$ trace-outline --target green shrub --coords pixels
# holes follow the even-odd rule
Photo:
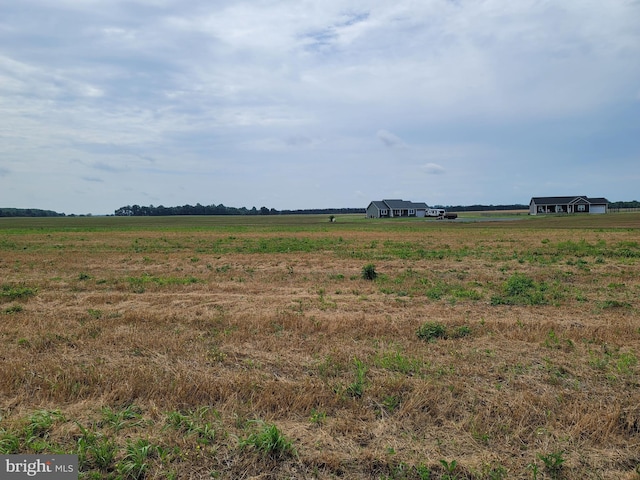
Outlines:
[[[419,327],[416,333],[418,337],[424,340],[429,341],[433,341],[439,338],[446,338],[447,335],[445,326],[440,323],[436,322],[426,322]]]
[[[362,278],[366,280],[374,280],[376,279],[378,274],[377,273],[375,269],[375,265],[371,264],[368,264],[363,267],[362,272]]]
[[[538,283],[526,275],[519,273],[515,273],[503,284],[503,295],[496,295],[491,298],[491,305],[542,305],[548,303],[546,294],[548,287],[544,282]]]

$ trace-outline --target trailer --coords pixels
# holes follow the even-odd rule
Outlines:
[[[445,209],[431,208],[429,208],[426,212],[426,216],[429,217],[436,217],[436,218],[444,216],[446,212]]]

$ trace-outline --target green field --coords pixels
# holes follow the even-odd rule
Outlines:
[[[249,478],[440,479],[640,479],[640,214],[628,213],[589,216],[531,217],[521,212],[461,213],[459,220],[411,219],[370,220],[360,215],[338,215],[334,224],[324,215],[233,217],[85,217],[0,218],[0,453],[77,453],[83,479]]]

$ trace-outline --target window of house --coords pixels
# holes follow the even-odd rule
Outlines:
[[[415,214],[415,210],[413,209],[409,209],[409,215],[413,215]]]
[[[586,206],[582,204],[581,204],[577,206],[577,211],[580,212],[585,212],[586,210]]]

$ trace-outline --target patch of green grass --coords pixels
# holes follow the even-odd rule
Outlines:
[[[630,308],[631,304],[627,302],[623,302],[616,300],[606,300],[598,302],[597,303],[597,307],[600,309],[615,309]]]
[[[0,429],[0,454],[4,455],[15,454],[20,453],[21,441],[19,434],[13,430],[8,430],[3,428],[4,429]]]
[[[98,309],[93,309],[91,308],[87,310],[88,315],[95,319],[100,319],[103,315],[103,311]]]
[[[18,299],[23,299],[34,295],[37,293],[37,289],[35,288],[19,285],[3,284],[0,288],[0,300],[8,300],[10,301]]]
[[[115,441],[98,433],[89,430],[80,424],[76,423],[81,433],[76,442],[75,454],[77,454],[79,466],[83,471],[95,469],[96,468],[102,471],[106,471],[112,467],[118,451]]]
[[[503,294],[491,297],[491,305],[543,305],[549,303],[547,296],[548,288],[547,284],[543,282],[538,283],[526,275],[519,273],[514,273],[503,285]]]
[[[137,480],[144,478],[149,468],[149,460],[154,457],[157,452],[157,448],[146,439],[139,439],[136,441],[128,440],[126,445],[124,457],[118,462],[117,467],[118,472],[126,479]]]
[[[4,315],[5,314],[14,314],[23,312],[24,310],[23,306],[21,305],[15,304],[17,305],[12,305],[3,310]]]
[[[50,431],[54,424],[60,421],[64,421],[64,417],[59,410],[38,410],[21,420],[15,428],[8,430],[4,429],[0,429],[0,453],[4,454],[21,453],[39,453],[45,451],[55,453],[60,449],[49,442],[49,437]]]
[[[446,328],[443,324],[436,322],[424,322],[418,329],[416,333],[419,338],[423,340],[430,341],[434,341],[440,338],[446,338]]]
[[[280,459],[297,455],[296,451],[291,441],[273,424],[266,424],[259,422],[260,427],[259,431],[253,433],[240,441],[240,447],[243,449],[247,448],[252,449],[267,457],[274,459]]]
[[[419,374],[422,369],[424,362],[416,358],[411,358],[403,354],[399,351],[394,351],[390,352],[385,352],[377,356],[374,360],[375,365],[388,370],[406,374]]]
[[[311,412],[309,419],[312,423],[319,425],[325,423],[327,417],[326,412],[318,410],[314,408]]]
[[[175,411],[167,413],[166,425],[175,429],[195,436],[198,443],[205,444],[212,444],[216,437],[216,430],[212,423],[207,420],[208,414],[212,412],[215,417],[216,413],[207,407],[196,410],[184,412]]]
[[[183,285],[189,285],[203,282],[197,278],[192,276],[184,277],[175,277],[171,276],[163,277],[145,274],[135,277],[127,277],[127,281],[134,292],[140,293],[144,292],[146,286],[153,285],[164,287],[164,286]]]
[[[417,336],[423,340],[430,342],[434,341],[440,338],[443,339],[457,339],[469,336],[472,332],[470,327],[466,325],[457,326],[448,328],[442,323],[429,321],[422,324],[416,331]]]
[[[543,454],[538,454],[538,458],[543,462],[545,469],[551,478],[556,479],[561,478],[561,476],[566,460],[564,457],[564,451],[556,451],[551,453]]]
[[[144,425],[144,421],[142,419],[141,410],[135,405],[129,405],[119,410],[115,410],[110,407],[103,407],[101,411],[102,419],[99,424],[102,427],[107,426],[115,432],[118,432],[125,428],[130,428]]]

